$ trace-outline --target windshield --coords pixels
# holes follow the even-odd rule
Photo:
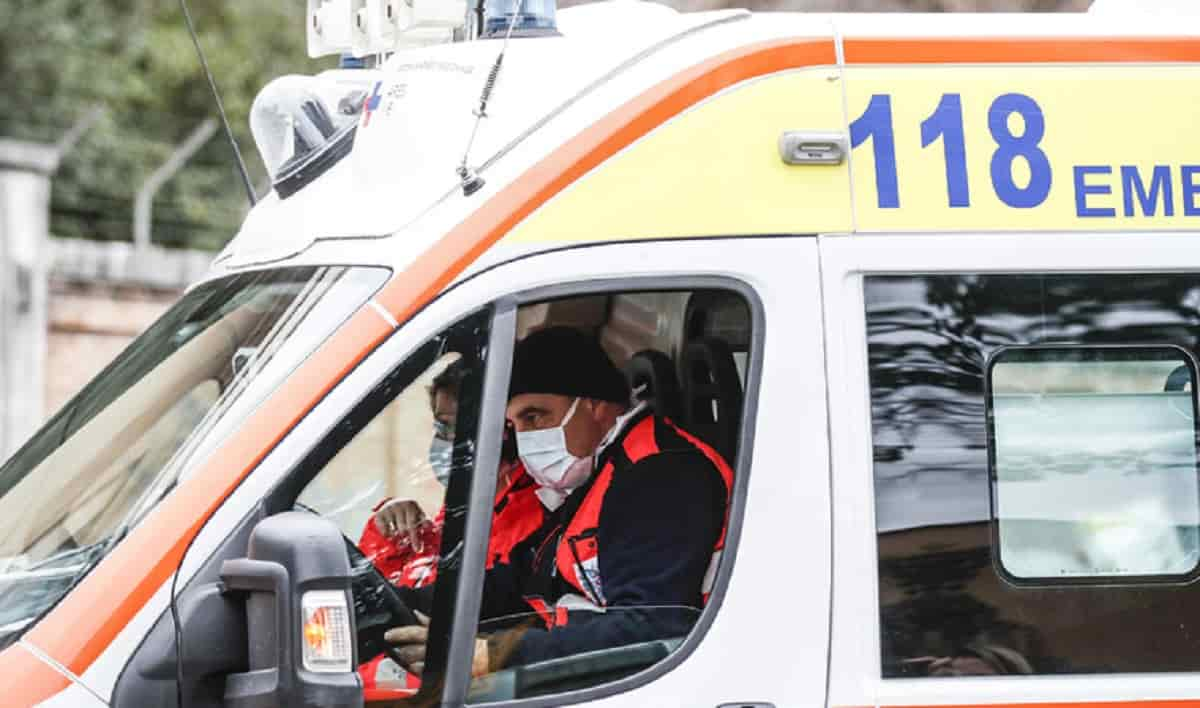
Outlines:
[[[301,362],[384,283],[389,272],[379,268],[306,267],[239,274],[202,285],[188,293],[60,411],[0,469],[0,648],[8,645],[62,597],[178,482]]]

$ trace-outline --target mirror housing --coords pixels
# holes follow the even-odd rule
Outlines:
[[[226,675],[224,705],[230,708],[268,706],[319,705],[334,708],[358,708],[363,705],[363,692],[356,672],[354,606],[350,592],[350,567],[342,534],[333,523],[308,513],[289,512],[266,518],[255,527],[250,539],[246,558],[224,561],[221,572],[225,595],[243,601],[247,671]]]
[[[210,582],[191,589],[180,597],[178,603],[181,642],[183,686],[181,692],[186,706],[197,708],[217,708],[223,705],[225,677],[232,673],[246,670],[248,660],[244,609],[237,599],[226,595],[222,583]],[[134,698],[115,698],[114,705],[148,704],[153,701],[163,705],[175,705],[176,649],[175,637],[169,617],[168,623],[149,637],[147,651],[139,654],[137,672],[156,686],[147,693],[137,692]]]

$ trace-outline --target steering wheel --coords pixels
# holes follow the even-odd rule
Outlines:
[[[383,638],[384,633],[391,628],[419,624],[418,619],[399,592],[378,570],[353,542],[346,538],[346,544],[351,566],[351,588],[356,619],[358,654],[360,661],[365,661],[381,653],[385,653],[397,663],[402,665],[396,649]]]
[[[351,593],[354,604],[353,610],[356,621],[356,640],[360,661],[365,661],[381,653],[385,653],[398,664],[403,665],[396,649],[382,637],[391,628],[420,624],[415,614],[408,606],[396,587],[392,585],[352,541],[343,535],[351,570]],[[293,505],[295,509],[321,516],[320,512],[296,500]]]

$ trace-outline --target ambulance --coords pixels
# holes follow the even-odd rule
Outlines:
[[[1200,15],[1115,8],[1063,15],[856,15],[719,11],[682,14],[654,3],[614,0],[556,10],[551,1],[309,0],[310,52],[344,56],[341,69],[272,81],[255,102],[250,124],[274,185],[201,280],[0,468],[0,703],[6,706],[657,706],[770,707],[1013,706],[1178,708],[1200,704],[1200,462],[1196,396],[1200,340]],[[627,375],[636,401],[713,450],[731,466],[723,542],[694,603],[668,607],[592,601],[585,611],[639,621],[632,641],[582,647],[531,663],[498,656],[476,666],[477,639],[541,617],[486,617],[491,528],[504,490],[505,410],[515,342],[554,325],[591,336]],[[420,578],[386,576],[362,546],[390,501],[408,502],[435,531]],[[395,656],[388,630],[428,622],[422,665]],[[423,583],[432,601],[426,618],[403,598],[402,585]],[[688,614],[686,632],[659,630],[657,611]],[[439,392],[453,365],[460,370],[448,419]],[[684,533],[697,522],[688,508],[662,507]],[[554,618],[580,610],[558,602],[541,632],[555,634]]]

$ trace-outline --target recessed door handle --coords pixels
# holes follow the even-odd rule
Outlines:
[[[829,132],[816,132],[786,131],[780,135],[778,142],[779,155],[786,165],[841,165],[849,149],[847,137],[841,133]],[[755,706],[753,702],[747,706]]]

